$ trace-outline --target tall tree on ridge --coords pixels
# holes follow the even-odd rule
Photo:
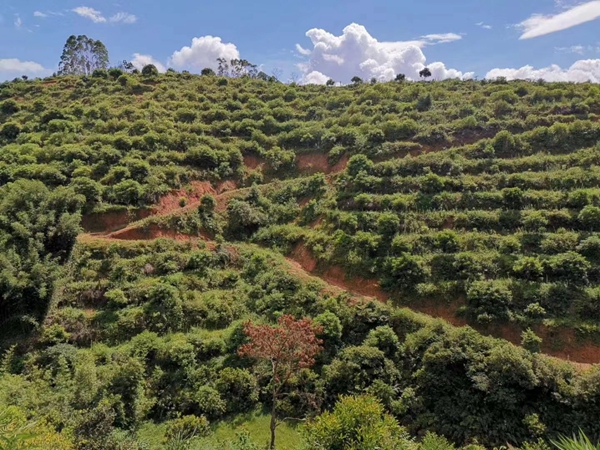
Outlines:
[[[429,68],[427,67],[426,67],[419,72],[419,76],[426,79],[432,76],[432,74]]]
[[[108,51],[105,46],[101,41],[92,39],[84,35],[76,36],[72,35],[68,39],[64,47],[59,66],[58,75],[91,75],[96,69],[107,69],[109,65],[109,56]]]

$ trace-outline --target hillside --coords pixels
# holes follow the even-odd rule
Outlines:
[[[281,416],[296,419],[282,426],[278,448],[299,448],[312,435],[298,424],[333,408],[343,395],[373,395],[409,434],[421,439],[430,431],[458,445],[509,445],[544,448],[542,441],[580,428],[592,435],[600,433],[600,87],[593,85],[502,81],[356,83],[354,86],[296,86],[247,78],[199,76],[168,71],[165,75],[128,74],[113,68],[90,77],[69,76],[0,84],[0,334],[4,357],[0,371],[0,406],[14,405],[26,420],[42,421],[65,448],[187,448],[163,446],[181,421],[194,415],[210,422],[209,437],[194,441],[195,448],[253,448],[220,441],[230,439],[244,422],[263,445],[271,382],[262,364],[237,352],[245,342],[244,323],[275,323],[283,314],[314,319],[324,348],[312,365],[289,379],[277,408]],[[428,433],[438,449],[452,444]]]

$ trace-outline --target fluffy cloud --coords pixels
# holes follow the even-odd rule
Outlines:
[[[101,14],[101,12],[89,7],[84,6],[80,6],[71,10],[82,17],[92,20],[95,23],[104,23],[108,20]]]
[[[0,79],[7,79],[22,75],[35,76],[44,76],[48,75],[52,72],[38,63],[30,61],[22,61],[13,57],[12,59],[0,59]]]
[[[563,30],[597,19],[600,15],[600,1],[596,0],[574,6],[561,13],[554,15],[546,15],[536,14],[517,25],[524,31],[519,39],[528,39],[537,37]]]
[[[442,34],[431,34],[420,37],[423,42],[425,42],[423,46],[453,42],[462,39],[462,36],[455,33],[446,33]]]
[[[185,69],[193,71],[200,71],[205,68],[211,68],[216,70],[218,65],[217,58],[224,58],[228,61],[234,59],[239,59],[240,55],[236,46],[231,43],[223,43],[220,37],[207,36],[193,38],[191,46],[185,46],[179,50],[174,52],[170,59],[170,65],[179,69]]]
[[[82,6],[74,9],[72,11],[81,16],[87,18],[91,20],[95,23],[108,23],[106,22],[114,23],[131,24],[136,23],[137,19],[135,15],[123,12],[119,12],[108,19],[104,17],[102,13],[90,7]]]
[[[165,66],[161,63],[153,58],[153,57],[149,55],[145,55],[137,53],[134,53],[131,62],[136,69],[141,70],[143,69],[143,67],[149,64],[153,64],[159,72],[164,73],[166,70]]]
[[[115,23],[133,24],[137,21],[137,17],[135,15],[123,12],[119,12],[110,18],[110,22]]]
[[[33,13],[34,17],[44,18],[48,17],[48,15],[40,11],[36,11]]]
[[[296,46],[295,46],[298,53],[302,55],[307,56],[311,54],[311,50],[307,49],[304,49],[300,44],[296,44]]]
[[[330,78],[347,84],[354,75],[365,79],[376,78],[380,80],[392,80],[398,73],[403,73],[410,79],[419,79],[418,72],[425,67],[426,59],[421,47],[459,40],[462,36],[452,33],[427,35],[411,42],[379,42],[368,33],[364,26],[353,23],[345,27],[341,36],[336,36],[322,29],[311,29],[306,34],[313,44],[309,60],[299,65],[304,74],[304,83],[323,83]],[[471,78],[473,74],[446,68],[442,62],[428,64],[434,79],[459,78]],[[308,55],[308,50],[306,50],[301,54]]]
[[[486,78],[493,79],[500,77],[504,77],[509,80],[518,79],[543,79],[550,82],[589,82],[600,83],[600,59],[590,59],[586,60],[579,60],[567,69],[563,69],[557,65],[552,65],[546,68],[536,69],[531,66],[525,66],[518,69],[494,69],[487,73]]]
[[[303,81],[306,84],[313,84],[324,85],[329,79],[330,78],[321,73],[317,71],[313,71],[305,75]]]
[[[492,26],[484,23],[485,22],[479,22],[475,24],[484,29],[491,30],[492,28]]]

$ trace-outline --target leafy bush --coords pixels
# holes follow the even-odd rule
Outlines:
[[[216,389],[220,394],[226,405],[226,412],[240,412],[252,410],[258,400],[258,395],[257,382],[254,376],[246,370],[242,369],[225,368],[220,373],[215,385]]]
[[[587,205],[580,212],[577,219],[581,222],[582,226],[591,231],[600,231],[600,208],[595,206]]]
[[[408,447],[412,444],[405,431],[401,428],[393,417],[386,413],[383,407],[375,398],[367,396],[359,396],[355,397],[343,396],[335,406],[332,412],[326,412],[303,427],[302,434],[307,446],[314,449],[375,448],[387,449]]]
[[[467,304],[470,314],[479,322],[485,323],[489,321],[507,319],[510,315],[509,309],[512,302],[512,293],[506,282],[501,280],[494,280],[490,281],[477,281],[471,284],[467,292]]]
[[[190,441],[196,438],[208,436],[210,433],[210,428],[207,420],[204,416],[199,417],[192,415],[185,415],[168,423],[165,435],[165,441],[167,448],[185,448],[185,446],[190,444]]]
[[[148,77],[153,77],[158,76],[159,73],[157,67],[152,64],[148,64],[143,67],[141,72],[143,76]]]
[[[425,281],[429,275],[427,266],[422,258],[405,254],[400,257],[387,259],[385,271],[385,276],[382,280],[383,286],[388,289],[397,289],[407,291],[413,290],[417,284]]]

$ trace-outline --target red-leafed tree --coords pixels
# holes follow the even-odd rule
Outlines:
[[[322,327],[313,323],[312,319],[306,318],[295,320],[291,315],[284,315],[279,318],[277,326],[263,325],[255,325],[250,321],[244,324],[244,332],[249,339],[249,343],[241,346],[238,351],[239,355],[267,361],[271,367],[271,390],[272,400],[270,430],[271,434],[270,449],[275,448],[275,432],[277,425],[277,404],[284,387],[291,377],[299,373],[302,369],[311,367],[315,362],[315,356],[322,351],[322,340],[318,339],[316,335],[322,332]]]

